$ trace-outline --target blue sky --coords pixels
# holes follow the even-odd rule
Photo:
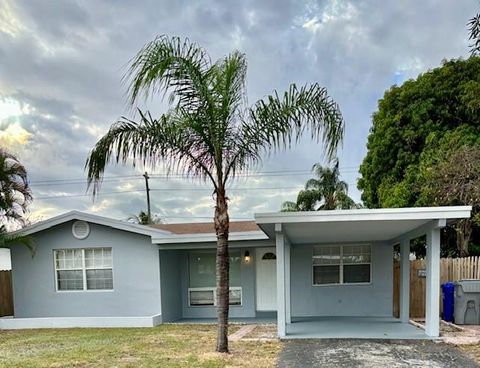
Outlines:
[[[213,214],[213,201],[208,187],[194,181],[177,178],[165,180],[162,168],[109,167],[100,197],[93,204],[91,197],[85,195],[84,163],[90,148],[118,117],[127,113],[121,78],[128,60],[147,42],[160,34],[188,37],[206,48],[214,60],[236,49],[246,53],[248,60],[248,99],[250,104],[275,90],[283,91],[292,81],[298,84],[319,82],[339,104],[346,122],[346,132],[343,146],[338,152],[343,177],[350,187],[350,193],[357,201],[361,198],[356,186],[358,167],[366,153],[366,141],[378,100],[389,87],[439,65],[443,59],[469,56],[466,23],[480,8],[478,0],[412,1],[194,1],[23,1],[3,0],[0,6],[0,144],[15,153],[28,168],[35,198],[29,215],[32,221],[75,209],[123,219],[145,208],[144,182],[141,173],[147,169],[158,176],[151,179],[153,210],[167,222],[208,221]],[[308,171],[315,162],[322,162],[322,147],[306,139],[290,151],[266,158],[251,176],[239,178],[232,186],[230,207],[233,218],[246,219],[256,212],[277,211],[284,200],[294,200],[296,192],[309,177]],[[157,115],[165,111],[166,105],[158,98],[147,102],[147,107]]]

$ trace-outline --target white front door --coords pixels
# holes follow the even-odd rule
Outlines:
[[[276,296],[276,257],[275,248],[260,248],[256,250],[256,309],[259,311],[277,311]]]

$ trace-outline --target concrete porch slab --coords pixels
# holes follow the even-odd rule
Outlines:
[[[286,331],[287,335],[284,339],[316,339],[339,338],[378,339],[432,339],[426,335],[424,330],[407,323],[402,323],[397,318],[379,317],[312,317],[310,318],[292,318],[292,323],[287,325]]]

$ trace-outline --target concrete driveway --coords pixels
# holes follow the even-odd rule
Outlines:
[[[285,342],[283,350],[280,355],[278,367],[282,368],[313,367],[379,367],[386,368],[409,367],[428,367],[435,368],[446,367],[451,368],[458,367],[467,368],[480,366],[455,347],[444,343],[422,340],[401,341],[397,340],[361,340],[339,339],[323,339],[321,340],[290,340]]]

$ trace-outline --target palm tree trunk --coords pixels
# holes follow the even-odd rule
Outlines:
[[[224,188],[218,188],[216,195],[216,203],[214,220],[217,239],[216,272],[217,300],[218,326],[217,344],[216,351],[228,353],[228,324],[229,302],[229,259],[228,246],[229,224],[228,206]]]

